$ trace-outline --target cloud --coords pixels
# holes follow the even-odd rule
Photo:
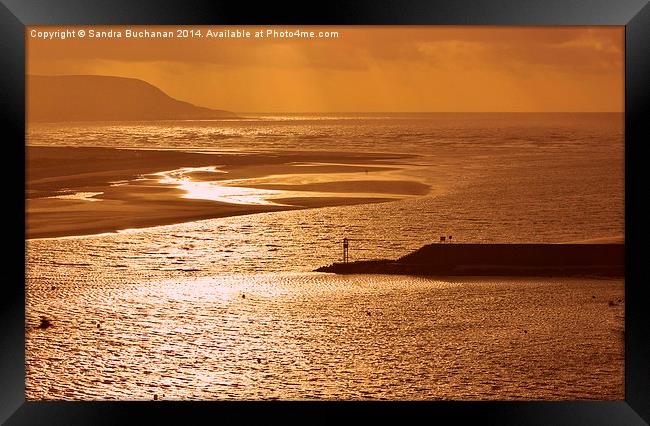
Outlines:
[[[523,65],[540,66],[591,71],[622,67],[623,28],[599,27],[410,27],[334,27],[341,34],[339,39],[212,39],[204,38],[182,39],[91,39],[41,40],[28,38],[29,57],[43,61],[52,60],[102,60],[132,62],[173,62],[207,64],[236,67],[261,66],[278,68],[297,67],[309,67],[325,69],[358,70],[368,69],[372,64],[389,61],[422,62],[434,65],[462,66],[503,65],[514,69]],[[264,27],[248,27],[252,31]],[[324,27],[315,27],[316,32]]]
[[[238,111],[523,111],[616,111],[623,107],[624,27],[440,27],[409,26],[405,27],[335,27],[341,33],[340,39],[210,40],[203,39],[57,40],[46,42],[27,38],[27,69],[30,74],[86,74],[113,75],[143,79],[159,87],[172,96],[201,105]]]

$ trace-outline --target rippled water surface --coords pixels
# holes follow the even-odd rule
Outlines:
[[[273,116],[225,122],[103,123],[34,126],[28,132],[29,145],[97,146],[235,152],[305,150],[416,153],[405,173],[431,186],[431,193],[386,203],[277,212],[207,220],[100,235],[27,241],[27,396],[31,399],[149,399],[294,398],[623,399],[623,280],[557,279],[436,279],[378,276],[337,276],[308,272],[340,258],[340,238],[351,237],[351,260],[400,256],[449,233],[459,242],[557,242],[623,235],[623,115],[432,114],[391,117],[327,116]],[[52,328],[36,329],[41,314],[52,319]]]
[[[31,285],[28,296],[32,307],[30,318],[46,313],[55,317],[56,325],[48,330],[28,330],[28,374],[27,391],[29,398],[130,399],[185,399],[264,398],[301,399],[308,398],[489,399],[623,399],[623,330],[622,281],[525,279],[488,280],[484,279],[442,280],[407,277],[282,273],[278,275],[231,275],[163,281],[120,283],[102,280],[87,283],[63,282],[54,290],[43,285]]]

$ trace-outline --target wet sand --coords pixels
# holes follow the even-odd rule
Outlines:
[[[306,152],[264,153],[209,153],[95,148],[27,147],[27,179],[26,204],[27,238],[39,238],[94,234],[213,218],[294,209],[383,202],[405,197],[427,194],[429,185],[399,177],[399,169],[408,163],[409,157],[404,155]],[[202,199],[203,195],[189,194],[176,183],[162,183],[160,173],[184,169],[189,171],[177,173],[178,181],[219,185],[221,180],[229,187],[244,187],[275,191],[273,200],[261,198],[255,203],[234,203],[211,199]],[[215,170],[195,170],[212,166]]]

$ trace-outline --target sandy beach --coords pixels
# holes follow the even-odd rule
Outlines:
[[[27,147],[27,189],[26,194],[27,238],[39,238],[94,234],[213,218],[285,210],[383,202],[411,196],[428,194],[430,187],[424,183],[400,177],[398,172],[408,161],[408,157],[396,155],[313,152],[262,153],[236,154],[94,148]]]

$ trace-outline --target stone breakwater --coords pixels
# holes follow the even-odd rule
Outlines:
[[[625,257],[624,244],[442,244],[427,245],[396,260],[384,259],[352,262],[348,263],[336,263],[316,269],[317,272],[330,272],[342,274],[366,273],[387,274],[446,275],[493,275],[516,276],[566,276],[577,275],[624,276]]]

